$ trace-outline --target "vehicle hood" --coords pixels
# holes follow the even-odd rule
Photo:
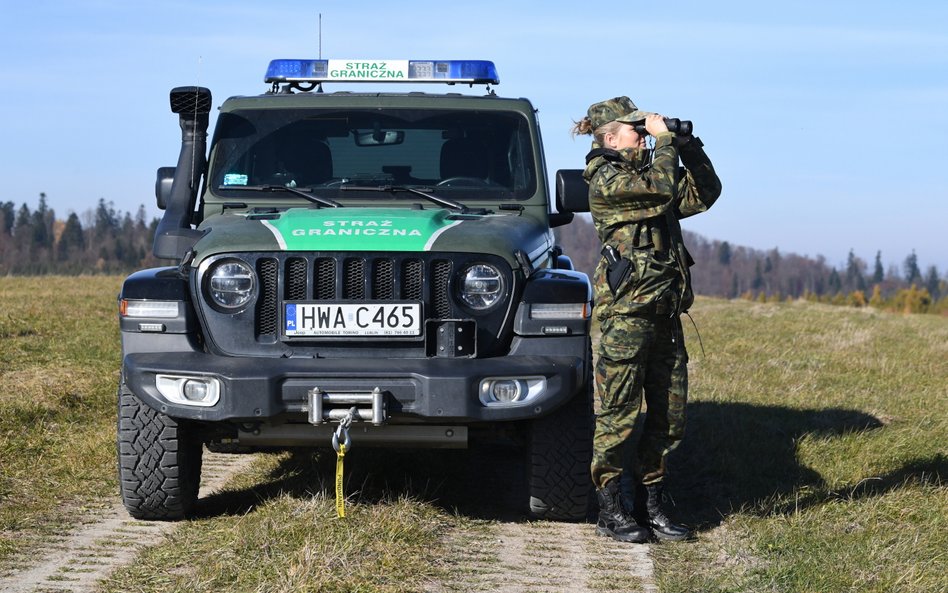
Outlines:
[[[514,267],[520,267],[515,251],[522,250],[535,265],[547,256],[552,246],[552,238],[548,230],[532,217],[515,214],[462,214],[445,209],[415,210],[396,208],[293,208],[273,213],[230,212],[209,218],[200,227],[205,233],[195,246],[196,261],[221,253],[256,251],[295,251],[446,252],[489,253],[503,257]]]

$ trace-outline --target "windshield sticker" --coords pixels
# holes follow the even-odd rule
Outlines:
[[[248,175],[244,174],[230,173],[224,174],[223,185],[226,186],[246,186],[248,183]]]
[[[449,219],[451,212],[444,210],[419,211],[386,208],[361,211],[345,208],[343,212],[302,209],[287,210],[278,220],[266,221],[266,226],[274,235],[280,248],[289,251],[332,250],[367,251],[382,250],[405,251],[424,251],[430,249],[435,240],[448,229],[463,222]]]

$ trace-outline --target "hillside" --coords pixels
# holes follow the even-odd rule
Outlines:
[[[932,302],[948,297],[948,279],[940,278],[934,265],[924,272],[919,270],[915,253],[908,256],[901,272],[895,268],[884,270],[879,252],[871,269],[865,262],[850,253],[845,269],[838,270],[822,257],[812,258],[791,253],[781,253],[778,249],[762,250],[734,245],[727,241],[713,240],[692,232],[684,231],[685,242],[697,264],[691,269],[695,292],[702,295],[735,298],[746,294],[796,298],[812,295],[829,297],[861,291],[866,301],[876,285],[882,297],[890,298],[900,291],[913,286],[926,290]],[[590,218],[586,216],[576,216],[571,224],[555,229],[556,240],[573,261],[575,267],[591,276],[599,259],[601,246]]]

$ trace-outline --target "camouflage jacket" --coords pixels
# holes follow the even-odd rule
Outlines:
[[[693,300],[688,268],[694,263],[683,242],[679,219],[708,210],[721,193],[721,184],[698,139],[694,138],[679,148],[674,144],[674,134],[661,133],[656,139],[653,157],[649,163],[649,151],[640,149],[608,150],[593,144],[583,176],[589,183],[589,206],[601,242],[616,248],[621,256],[631,261],[630,272],[613,295],[606,281],[606,263],[604,257],[597,267],[594,279],[597,316],[601,319],[612,316],[641,313],[655,301],[663,302],[671,314],[687,310]],[[685,167],[679,167],[679,156]]]

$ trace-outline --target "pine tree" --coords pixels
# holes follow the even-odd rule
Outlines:
[[[16,220],[13,229],[13,234],[16,245],[21,255],[30,256],[33,252],[33,243],[34,237],[32,225],[33,217],[29,208],[24,202],[17,213]],[[24,259],[21,257],[21,264]]]
[[[936,267],[933,265],[928,268],[925,278],[924,285],[933,300],[937,300],[941,297],[940,283]]]
[[[906,283],[912,284],[921,280],[921,273],[918,265],[917,256],[914,249],[911,254],[907,256],[904,263],[905,279]]]
[[[863,262],[856,257],[852,249],[848,253],[846,272],[846,282],[849,290],[866,291],[866,284],[862,272],[864,266]]]
[[[829,276],[828,283],[829,293],[834,295],[840,293],[842,289],[842,284],[841,279],[837,271],[834,266],[831,271]]]
[[[15,203],[9,201],[8,202],[0,203],[0,233],[11,236],[16,217]]]
[[[78,252],[81,252],[85,246],[85,240],[82,228],[78,217],[75,213],[71,213],[65,224],[64,228],[56,249],[57,259],[60,261],[64,261],[74,258]]]
[[[872,279],[873,284],[880,284],[884,279],[884,271],[881,259],[881,250],[877,252],[875,259],[874,268]]]
[[[112,202],[106,203],[104,199],[100,198],[95,213],[94,231],[97,239],[101,240],[107,237],[114,237],[117,233],[119,229],[119,223],[117,215]]]
[[[32,223],[32,214],[28,206],[24,202],[21,206],[17,213],[16,220],[14,226],[14,233],[23,232],[19,229],[26,229],[30,227]]]
[[[53,224],[55,221],[55,215],[54,211],[48,208],[45,193],[39,193],[39,205],[32,215],[32,219],[33,245],[38,248],[47,248],[52,247],[54,238],[53,231]]]

